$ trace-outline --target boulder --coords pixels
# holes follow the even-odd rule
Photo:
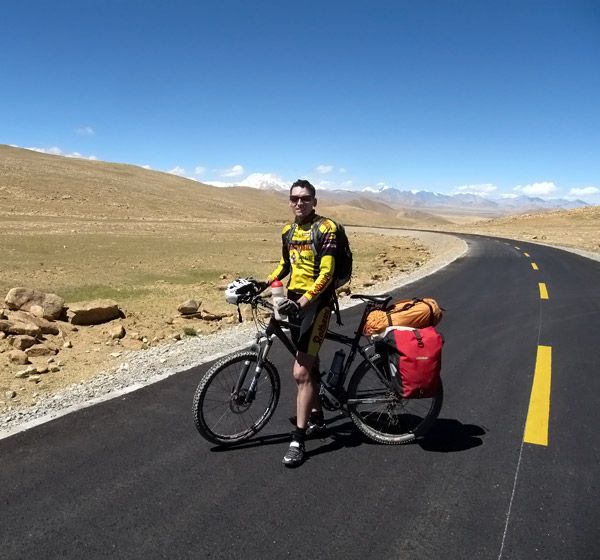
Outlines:
[[[11,343],[14,348],[25,351],[28,348],[36,344],[36,340],[34,337],[27,335],[17,335],[12,339]]]
[[[193,314],[197,312],[200,305],[196,300],[192,299],[188,299],[180,304],[177,309],[183,315]]]
[[[117,303],[112,300],[107,299],[103,300],[97,300],[86,302],[80,302],[69,305],[68,316],[72,325],[95,325],[105,323],[117,319],[121,317],[121,312]]]
[[[36,344],[26,349],[25,351],[26,355],[30,357],[36,357],[54,355],[56,354],[56,349],[50,348],[43,344]]]
[[[126,335],[126,332],[124,326],[120,324],[113,326],[109,331],[109,334],[110,338],[114,340],[121,339]]]
[[[9,352],[8,357],[10,362],[16,364],[21,365],[25,365],[29,363],[29,358],[27,354],[23,351],[16,349]]]
[[[31,322],[23,322],[19,321],[13,322],[11,321],[10,327],[8,329],[7,334],[18,335],[27,335],[36,338],[40,337],[42,333],[41,328]]]
[[[39,327],[42,334],[59,335],[60,331],[56,323],[40,317],[33,315],[31,311],[29,313],[22,311],[16,311],[11,313],[10,314],[10,319],[14,321],[18,321],[26,323],[31,323]]]
[[[17,287],[10,290],[5,299],[5,303],[10,310],[17,311],[15,310],[29,311],[33,306],[36,315],[48,319],[59,319],[63,312],[65,302],[64,299],[55,294],[47,293],[23,287]]]
[[[218,321],[223,319],[231,315],[232,314],[224,313],[220,313],[212,312],[208,310],[202,308],[201,315],[202,320],[207,321]]]

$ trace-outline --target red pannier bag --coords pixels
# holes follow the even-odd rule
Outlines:
[[[402,389],[402,397],[407,398],[427,398],[435,395],[440,377],[443,339],[434,327],[427,327],[420,329],[405,327],[391,327],[386,330],[384,339],[390,348],[390,366],[392,373],[397,376]]]

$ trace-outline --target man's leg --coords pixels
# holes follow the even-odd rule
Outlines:
[[[292,439],[290,446],[283,459],[283,464],[289,467],[295,467],[299,466],[303,463],[305,455],[305,450],[304,445],[308,420],[315,401],[318,397],[318,385],[312,373],[312,369],[315,359],[307,354],[302,352],[298,352],[293,367],[293,375],[297,385],[297,405],[296,428],[292,433]]]
[[[297,414],[296,419],[297,429],[306,430],[309,417],[312,409],[318,407],[318,382],[312,372],[315,361],[315,357],[309,355],[303,352],[298,352],[293,368],[293,375],[297,385]]]

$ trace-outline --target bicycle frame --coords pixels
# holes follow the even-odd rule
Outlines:
[[[325,339],[350,347],[349,353],[344,362],[341,373],[342,385],[345,381],[358,352],[364,360],[369,361],[375,371],[384,378],[386,382],[394,384],[389,373],[381,370],[371,357],[375,345],[371,344],[361,346],[360,341],[368,313],[379,306],[368,301],[358,326],[353,336],[348,336],[328,329],[325,335]],[[244,402],[251,402],[255,394],[256,384],[264,363],[270,351],[275,337],[279,339],[291,355],[296,357],[297,349],[283,328],[293,326],[287,321],[281,320],[272,315],[263,333],[259,331],[256,337],[256,342],[253,347],[257,353],[258,357],[255,369],[255,373],[248,390],[244,398]],[[332,401],[335,408],[341,408],[344,403],[339,400],[337,396],[333,394],[323,379],[320,384],[327,390],[327,397]],[[247,375],[250,362],[248,362],[246,367],[240,376],[236,385],[234,397],[238,396]],[[254,310],[261,305],[272,311],[273,307],[270,303],[262,298],[256,298],[253,303]]]

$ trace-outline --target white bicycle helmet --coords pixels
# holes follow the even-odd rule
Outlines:
[[[225,298],[228,303],[233,304],[237,304],[240,302],[240,298],[249,294],[254,288],[254,283],[250,280],[246,278],[238,278],[232,282],[228,285],[225,291]]]

